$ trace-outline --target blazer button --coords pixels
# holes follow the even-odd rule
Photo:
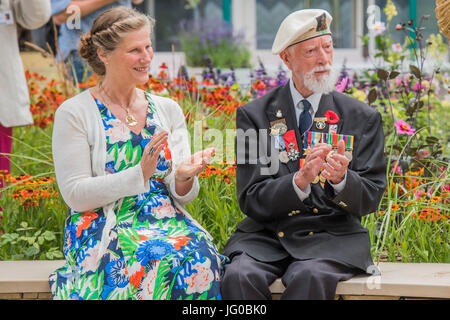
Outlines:
[[[320,211],[316,208],[314,208],[313,211],[314,214],[316,214]]]
[[[310,237],[311,236],[315,234],[313,232],[309,232]]]
[[[278,231],[278,236],[281,238],[285,237],[284,236],[284,232],[280,231],[279,233]]]

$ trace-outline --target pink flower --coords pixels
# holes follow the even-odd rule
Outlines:
[[[395,127],[397,127],[397,133],[402,134],[413,135],[415,131],[415,129],[410,127],[410,125],[404,121],[402,120],[400,120],[395,123]]]
[[[395,43],[391,45],[391,50],[394,52],[402,52],[402,47],[400,43]]]
[[[372,30],[371,30],[374,36],[376,36],[382,34],[386,29],[385,23],[383,22],[378,21],[373,25]]]
[[[344,77],[343,79],[336,84],[336,90],[341,93],[343,93],[346,89],[346,88],[349,83],[349,79],[351,83],[351,81],[348,77]]]
[[[419,88],[419,82],[416,82],[413,88],[414,91],[417,92]],[[420,86],[423,91],[425,88],[425,84],[421,84],[421,86]]]

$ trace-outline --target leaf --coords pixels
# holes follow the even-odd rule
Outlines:
[[[28,248],[27,248],[24,253],[27,257],[33,256],[39,253],[40,250],[37,248],[33,246]]]
[[[50,241],[57,239],[56,238],[53,232],[49,231],[45,231],[42,235],[45,239],[45,240]]]
[[[415,66],[414,65],[410,65],[410,70],[417,79],[420,79],[421,77],[421,73],[419,69]]]
[[[368,95],[368,104],[371,105],[376,101],[378,94],[376,88],[372,88],[374,89],[371,89]]]
[[[439,142],[439,139],[437,137],[431,136],[427,136],[425,140],[426,140],[427,143],[434,144]]]
[[[400,72],[393,70],[395,71],[392,71],[389,75],[389,79],[395,79],[400,73]]]
[[[389,72],[383,69],[378,69],[377,72],[378,77],[383,80],[385,81],[387,80],[389,76]]]

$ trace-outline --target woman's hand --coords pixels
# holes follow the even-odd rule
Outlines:
[[[196,175],[205,169],[206,165],[210,163],[215,152],[215,148],[210,148],[197,152],[183,162],[181,164],[177,169],[175,173],[175,180],[178,182],[185,182],[190,180]]]
[[[158,157],[164,146],[167,141],[168,135],[167,131],[162,131],[157,134],[153,135],[152,139],[150,141],[144,149],[142,157],[140,163],[144,177],[144,181],[148,181],[153,175],[156,169]]]

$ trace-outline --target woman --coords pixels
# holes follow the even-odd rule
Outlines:
[[[191,156],[184,116],[178,104],[172,100],[146,93],[135,86],[147,82],[149,68],[153,55],[150,38],[153,22],[137,11],[122,6],[104,12],[95,20],[90,32],[81,37],[80,54],[98,75],[103,76],[101,84],[65,101],[56,111],[53,135],[53,152],[56,177],[61,194],[70,208],[65,230],[64,252],[67,263],[50,276],[50,285],[54,299],[220,299],[219,280],[225,258],[219,254],[209,235],[181,206],[195,198],[199,190],[197,175],[213,157],[214,149],[206,149]]]

